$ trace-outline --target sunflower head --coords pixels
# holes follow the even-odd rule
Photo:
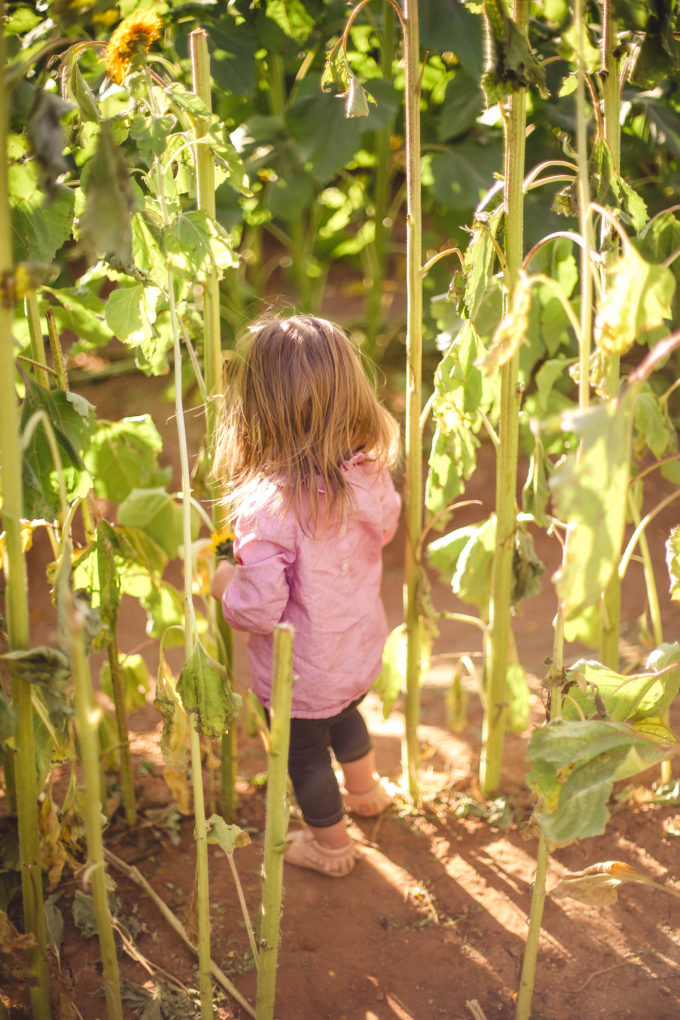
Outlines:
[[[126,17],[114,31],[105,49],[105,61],[107,73],[113,81],[120,84],[131,67],[144,61],[152,44],[159,38],[162,26],[161,18],[153,11],[138,11]]]
[[[235,562],[234,557],[233,549],[234,531],[229,527],[227,527],[220,532],[212,534],[211,539],[210,548],[216,558],[221,560],[225,559],[231,562]]]

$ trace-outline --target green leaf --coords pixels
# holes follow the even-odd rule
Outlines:
[[[562,417],[562,426],[565,432],[574,432],[581,440],[581,452],[570,454],[555,471],[550,481],[557,517],[569,525],[569,535],[562,566],[556,575],[556,585],[568,619],[598,600],[616,569],[625,525],[631,449],[631,397],[629,393],[614,401],[594,407],[584,412],[565,413]]]
[[[239,710],[241,701],[240,697],[232,691],[229,676],[225,668],[210,657],[200,643],[197,643],[191,656],[182,669],[177,685],[185,709],[189,715],[193,716],[195,726],[199,733],[216,739],[229,730]]]
[[[594,335],[599,347],[609,354],[623,355],[630,349],[639,335],[645,331],[661,325],[672,316],[672,301],[675,289],[675,277],[669,267],[647,263],[631,245],[627,253],[608,266],[606,294],[600,303],[596,317]]]
[[[220,846],[224,853],[231,857],[235,849],[248,845],[250,841],[250,837],[247,832],[242,829],[237,825],[229,825],[220,815],[212,814],[207,822],[208,843]]]
[[[484,142],[475,137],[466,137],[443,152],[437,152],[433,157],[424,157],[423,172],[425,182],[430,177],[435,198],[448,209],[471,213],[494,183],[495,175],[503,169],[503,153],[501,141],[495,137]]]
[[[533,766],[528,779],[544,800],[544,809],[536,814],[536,819],[547,838],[556,843],[563,843],[603,833],[609,816],[607,805],[619,768],[632,750],[637,750],[643,767],[660,754],[659,744],[622,722],[592,720],[575,722],[556,720],[532,732],[527,749],[527,757]]]
[[[181,214],[166,230],[163,237],[163,246],[172,269],[181,277],[195,281],[205,281],[211,274],[217,274],[218,278],[222,276],[225,270],[238,265],[238,259],[233,250],[231,237],[224,228],[200,209]]]
[[[183,543],[182,507],[162,488],[135,488],[119,506],[118,523],[124,526],[140,529],[156,543],[170,559],[176,558]],[[196,522],[194,521],[193,538],[197,532]]]
[[[95,494],[117,504],[123,503],[133,489],[156,488],[170,482],[171,468],[159,469],[158,456],[162,449],[162,440],[150,415],[143,415],[114,422],[99,421],[84,457],[85,463],[93,477]]]
[[[464,71],[474,80],[480,80],[483,64],[483,21],[478,5],[473,6],[459,0],[444,4],[437,0],[420,0],[418,17],[420,43],[423,48],[435,53],[453,51],[457,56]]]
[[[301,46],[304,46],[316,23],[312,14],[301,0],[266,0],[266,16],[277,24],[285,36],[293,40]]]
[[[73,225],[75,198],[73,190],[63,185],[55,185],[49,204],[38,185],[36,168],[34,163],[23,163],[19,165],[10,165],[8,169],[13,255],[15,262],[51,263],[56,254],[71,236]]]
[[[476,525],[469,525],[452,531],[429,543],[427,547],[427,556],[430,566],[437,571],[442,581],[450,584],[454,574],[459,557],[466,544],[476,531]]]
[[[477,80],[469,76],[464,69],[459,69],[448,83],[437,127],[437,134],[440,141],[444,142],[465,134],[475,123],[479,115],[483,112],[485,104],[484,93]]]

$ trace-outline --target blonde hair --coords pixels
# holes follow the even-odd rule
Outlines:
[[[326,320],[307,315],[296,315],[285,318],[268,318],[255,323],[237,346],[234,359],[228,364],[225,417],[216,448],[214,472],[225,487],[225,502],[236,507],[247,495],[263,505],[278,495],[286,507],[293,505],[301,521],[307,504],[312,525],[317,523],[320,489],[328,494],[328,511],[344,510],[352,495],[342,463],[358,452],[381,465],[394,467],[399,451],[399,425],[380,403],[363,369],[358,351],[339,327]]]

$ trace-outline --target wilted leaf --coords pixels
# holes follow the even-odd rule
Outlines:
[[[8,985],[10,981],[15,982],[30,981],[32,971],[29,961],[29,954],[34,948],[36,944],[35,936],[31,933],[25,934],[20,934],[9,919],[4,911],[0,911],[0,977],[3,985]]]
[[[232,855],[235,849],[246,846],[250,843],[249,835],[237,825],[230,825],[220,816],[213,814],[207,821],[208,842],[217,845],[228,855]]]
[[[211,658],[199,642],[197,643],[191,656],[182,669],[177,684],[177,688],[187,713],[192,716],[198,732],[209,737],[217,738],[229,730],[240,708],[241,698],[232,690],[228,672],[222,665]]]
[[[33,153],[38,161],[41,173],[41,186],[49,199],[54,195],[57,179],[70,168],[64,154],[66,142],[61,121],[64,116],[73,110],[72,105],[63,101],[58,95],[40,89],[35,92],[34,102],[27,123],[27,131]]]
[[[107,257],[116,267],[126,272],[133,270],[131,217],[137,204],[131,186],[128,168],[123,155],[113,138],[112,128],[109,121],[103,121],[94,155],[88,164],[84,176],[85,207],[79,223],[79,240],[88,257],[93,261],[102,256]]]
[[[160,744],[164,765],[164,778],[177,804],[178,810],[185,815],[190,814],[190,789],[186,769],[187,757],[188,725],[187,716],[176,688],[175,678],[161,651],[154,704],[163,717],[163,727]]]
[[[608,267],[606,291],[597,312],[594,335],[599,347],[610,354],[623,355],[630,349],[639,335],[645,331],[661,325],[672,316],[672,301],[675,288],[675,277],[669,267],[647,263],[631,245],[628,252]]]
[[[593,906],[607,906],[617,902],[619,886],[625,882],[635,882],[662,888],[657,882],[624,862],[610,861],[592,865],[578,872],[565,873],[550,894],[556,898],[568,897]]]

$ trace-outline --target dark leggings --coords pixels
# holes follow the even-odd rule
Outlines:
[[[323,828],[331,826],[341,821],[344,815],[341,795],[333,769],[329,749],[332,749],[338,764],[349,763],[359,760],[368,754],[372,746],[366,725],[357,707],[362,699],[358,699],[334,717],[322,719],[291,718],[290,740],[288,768],[298,804],[306,823],[312,827]]]

